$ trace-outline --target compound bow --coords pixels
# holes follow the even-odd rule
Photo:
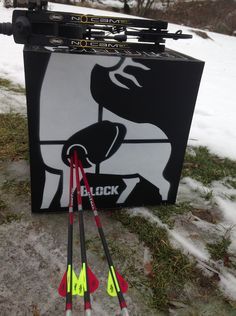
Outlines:
[[[12,23],[0,23],[0,34],[13,35],[15,43],[46,47],[63,47],[80,49],[81,48],[89,48],[117,50],[130,49],[150,49],[160,52],[164,51],[165,47],[165,39],[187,39],[193,36],[184,33],[180,30],[175,33],[169,33],[167,29],[168,23],[160,20],[154,20],[119,17],[102,16],[50,11],[47,10],[47,1],[43,0],[15,0],[14,6],[26,6],[29,10],[14,10],[12,19]]]

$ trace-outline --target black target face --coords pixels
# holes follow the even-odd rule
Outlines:
[[[24,50],[30,138],[30,154],[32,189],[32,210],[36,212],[44,210],[53,211],[63,210],[68,206],[69,196],[69,166],[68,157],[75,148],[88,175],[92,193],[99,208],[116,208],[122,206],[154,205],[164,202],[175,203],[176,196],[184,155],[203,66],[202,62],[171,52],[154,56],[141,53],[137,57],[112,55],[52,53]],[[84,205],[89,207],[87,192],[81,181],[82,196]]]

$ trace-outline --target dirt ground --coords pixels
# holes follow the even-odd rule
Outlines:
[[[0,200],[4,202],[1,206],[0,213],[0,260],[1,264],[0,273],[0,316],[49,316],[64,315],[65,301],[57,293],[58,286],[66,268],[67,238],[67,214],[32,214],[30,206],[30,194],[22,195],[14,194],[11,190],[7,191],[3,189],[5,183],[11,181],[29,181],[29,166],[27,162],[22,160],[15,162],[2,162],[0,168]],[[109,212],[104,212],[100,214],[113,259],[118,271],[128,280],[130,287],[128,293],[125,295],[131,316],[163,316],[167,315],[176,316],[236,316],[235,302],[229,304],[222,295],[209,294],[211,279],[201,278],[201,289],[197,284],[184,291],[188,294],[188,304],[181,302],[175,301],[166,313],[150,308],[150,301],[153,294],[141,281],[145,273],[145,267],[149,250],[141,243],[136,235],[129,232],[122,224],[111,217]],[[107,316],[120,315],[120,311],[117,298],[111,298],[106,294],[107,265],[91,211],[85,211],[85,225],[88,262],[91,268],[100,281],[100,287],[92,296],[93,316]],[[199,238],[200,234],[195,225],[197,216],[203,217],[198,214],[193,215],[185,214],[176,218],[176,225],[181,229],[188,227]],[[77,275],[80,270],[80,253],[78,220],[77,217],[74,232],[74,268]],[[75,315],[83,315],[83,298],[75,297],[73,302]],[[186,193],[181,188],[179,196],[183,200]]]
[[[0,315],[4,316],[25,315],[63,315],[65,304],[63,298],[59,297],[57,287],[66,268],[67,226],[67,214],[31,214],[29,197],[17,197],[10,192],[6,193],[1,191],[1,198],[9,207],[8,214],[17,214],[21,218],[0,225],[0,260],[1,264],[0,275]],[[93,219],[92,212],[87,211],[85,215],[86,235],[88,247],[87,255],[89,265],[100,281],[100,288],[92,295],[94,315],[119,315],[119,307],[117,298],[111,298],[106,294],[107,264],[102,251],[101,245]],[[143,274],[143,260],[145,249],[139,242],[136,236],[125,230],[119,222],[115,221],[107,214],[100,214],[108,240],[118,270],[123,273],[131,261],[135,260],[135,265]],[[21,181],[29,178],[29,167],[25,161],[9,163],[2,163],[0,173],[0,185],[9,180],[16,180]],[[138,291],[134,288],[130,287],[126,300],[132,315],[157,315],[156,311],[151,309],[146,301],[147,295],[143,295],[142,291]],[[76,220],[74,231],[74,266],[76,273],[80,271],[79,256],[80,250],[78,237],[79,233]],[[74,308],[77,315],[82,314],[83,308],[83,299],[75,297],[74,302]],[[127,262],[119,262],[119,257],[115,255],[116,250],[122,251],[123,247],[127,257]]]

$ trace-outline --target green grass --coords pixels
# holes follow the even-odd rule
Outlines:
[[[27,121],[25,117],[19,114],[9,113],[7,114],[0,114],[0,161],[25,159],[28,159],[28,142]]]
[[[0,213],[1,213],[7,210],[7,206],[5,202],[0,198]]]
[[[223,262],[228,255],[228,249],[231,243],[231,241],[229,237],[227,237],[223,236],[221,239],[213,243],[207,243],[207,247],[206,247],[210,254],[212,259],[215,260],[223,260]]]
[[[168,204],[164,204],[156,206],[150,206],[147,208],[151,209],[154,214],[158,216],[161,221],[166,224],[170,227],[173,227],[174,221],[174,216],[179,215],[190,212],[193,209],[189,202],[183,202],[181,203],[177,203],[173,205]]]
[[[226,185],[228,185],[235,189],[236,189],[236,178],[235,180],[231,178],[232,179],[227,179],[226,181]]]
[[[130,217],[126,212],[118,211],[113,213],[113,217],[118,220],[133,233],[137,234],[141,242],[143,242],[150,250],[153,258],[152,265],[152,271],[153,269],[152,277],[148,279],[148,284],[152,291],[153,295],[151,303],[152,306],[160,310],[167,310],[169,302],[174,292],[175,297],[180,297],[183,292],[183,288],[185,283],[190,281],[194,274],[194,267],[187,257],[178,250],[172,247],[169,241],[166,230],[151,223],[145,219],[140,217]]]
[[[144,275],[143,271],[144,270],[140,271],[140,259],[134,261],[134,258],[138,258],[137,256],[136,249],[131,248],[126,246],[128,245],[124,241],[111,238],[110,239],[108,235],[106,238],[109,248],[110,253],[112,257],[114,264],[118,269],[119,273],[128,281],[130,288],[135,287],[141,293],[146,294],[147,298],[148,286],[148,280]],[[101,260],[105,262],[106,258],[100,238],[101,237],[96,237],[91,239],[86,239],[86,249],[97,254],[95,255]],[[148,297],[149,301],[151,300],[151,297]]]
[[[210,153],[206,147],[193,147],[195,154],[194,156],[187,151],[185,158],[182,174],[183,177],[190,177],[195,179],[201,182],[205,185],[210,185],[212,181],[216,180],[220,180],[226,177],[230,177],[236,174],[236,162],[226,158],[220,158],[217,156]],[[234,185],[236,185],[235,181],[232,179]]]
[[[10,213],[6,213],[1,219],[0,217],[0,224],[8,224],[12,222],[19,221],[22,219],[23,215],[23,214]]]
[[[101,242],[99,236],[91,238],[85,240],[86,251],[87,250],[88,250],[92,252],[96,253],[97,257],[98,255],[101,260],[106,260],[106,259]]]
[[[143,258],[141,258],[141,269],[140,266],[140,259],[137,254],[137,249],[131,247],[127,247],[126,242],[121,243],[116,240],[107,238],[108,243],[110,252],[114,262],[115,266],[119,267],[119,272],[128,282],[130,288],[134,287],[142,294],[146,294],[146,298],[150,301],[152,296],[147,295],[149,288],[149,280],[144,274],[142,267],[142,263]],[[135,257],[138,260],[134,260]]]
[[[29,180],[19,181],[15,180],[8,180],[4,182],[2,186],[2,190],[7,193],[9,193],[9,192],[15,195],[21,197],[19,196],[29,197],[31,192],[30,184]]]
[[[0,225],[2,224],[6,224],[10,223],[14,221],[18,221],[22,219],[23,214],[18,214],[10,212],[6,203],[1,199],[0,200]]]
[[[201,193],[201,197],[205,199],[207,201],[212,201],[213,197],[213,190],[206,190],[205,192]]]
[[[17,93],[25,94],[25,90],[21,85],[12,83],[10,80],[6,79],[0,78],[0,87],[2,87],[8,90],[10,90]]]

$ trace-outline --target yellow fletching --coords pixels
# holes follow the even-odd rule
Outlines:
[[[88,291],[87,290],[86,273],[86,267],[84,262],[82,266],[82,267],[78,280],[78,295],[80,296],[84,296],[84,292]]]
[[[72,271],[72,295],[78,295],[79,291],[79,281],[77,276],[74,271],[73,269]]]
[[[67,291],[69,294],[71,287],[71,265],[68,265],[67,272]]]
[[[70,293],[71,287],[71,275],[72,277],[72,295],[78,295],[78,288],[79,288],[78,284],[78,280],[77,276],[71,266],[72,265],[68,265],[67,274],[67,292]]]
[[[113,266],[110,266],[111,270],[110,270],[108,275],[107,290],[108,294],[113,297],[117,296],[117,292],[120,292],[120,289],[118,281]],[[113,280],[114,278],[114,282]],[[114,283],[115,281],[115,285]]]
[[[120,289],[118,281],[116,276],[115,271],[113,266],[111,266],[112,274],[115,281],[116,288],[119,293],[120,291]]]

